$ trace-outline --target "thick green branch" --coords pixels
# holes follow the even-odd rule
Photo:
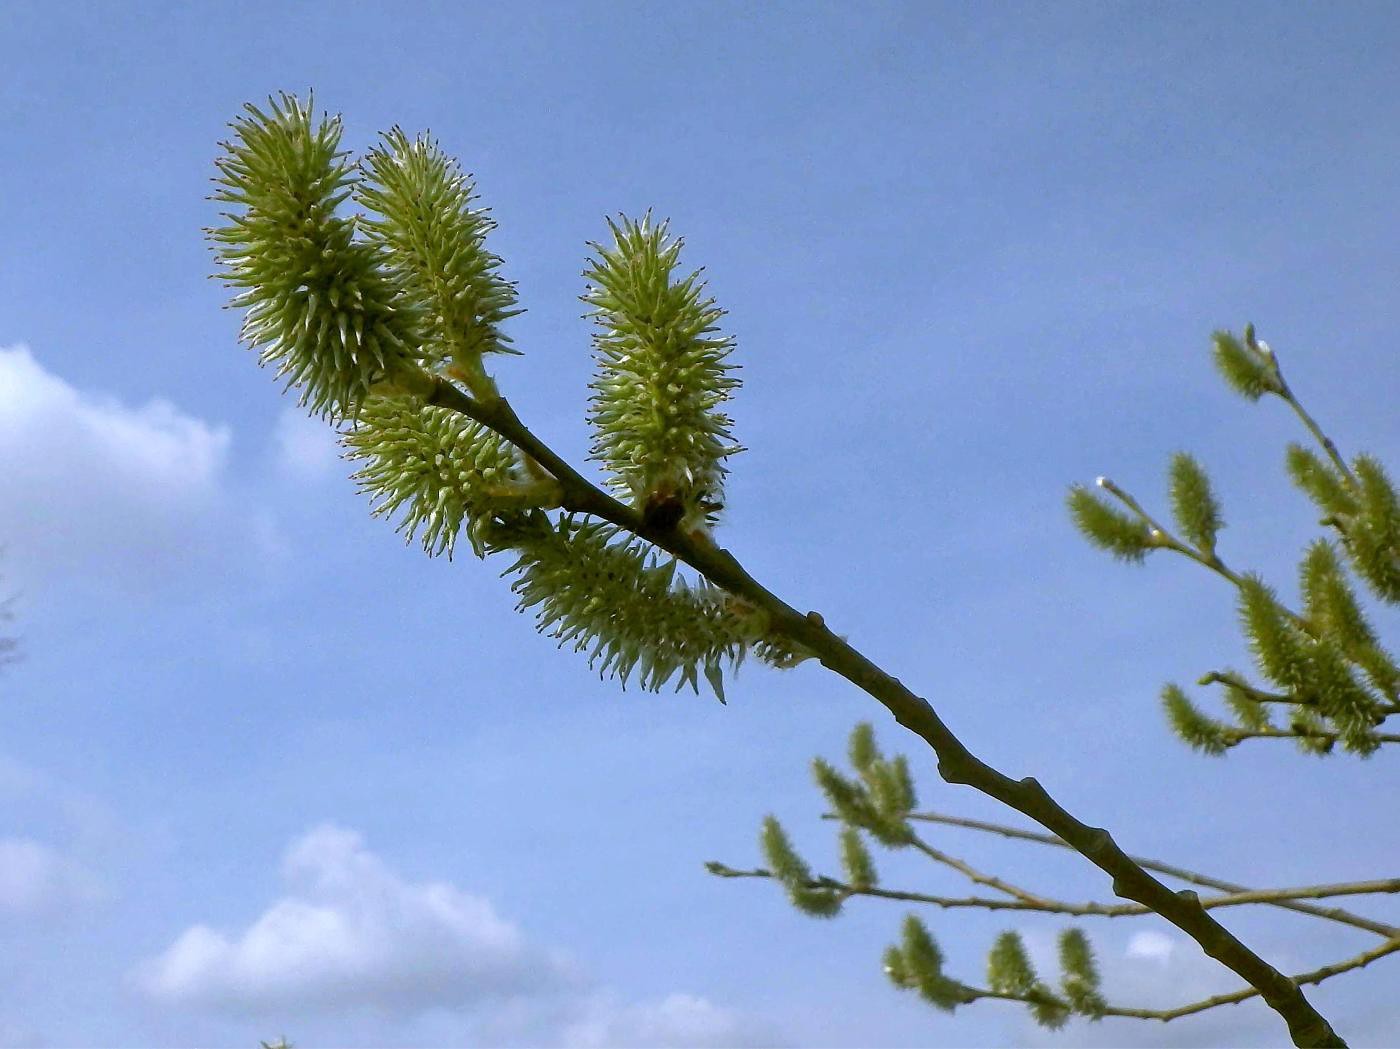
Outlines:
[[[655,527],[587,481],[539,440],[521,422],[505,398],[477,402],[440,377],[427,394],[428,403],[464,412],[529,453],[561,483],[566,510],[592,514],[628,529],[690,565],[714,583],[767,612],[771,627],[814,653],[821,663],[879,701],[901,724],[921,738],[936,752],[939,774],[950,783],[968,785],[1024,814],[1054,833],[1111,876],[1114,894],[1147,906],[1191,937],[1203,950],[1253,986],[1286,1023],[1296,1046],[1339,1046],[1345,1044],[1290,979],[1259,957],[1208,914],[1192,891],[1173,892],[1130,859],[1106,830],[1085,824],[1063,809],[1034,778],[1012,779],[980,760],[952,733],[930,705],[832,631],[815,611],[803,615],[753,579],[732,555],[706,538],[697,539],[671,528]]]

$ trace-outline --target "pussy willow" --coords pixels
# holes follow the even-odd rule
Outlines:
[[[485,363],[491,354],[516,353],[500,325],[515,314],[516,293],[484,241],[495,224],[475,201],[473,181],[430,138],[392,129],[356,165],[341,148],[341,119],[313,116],[312,103],[283,94],[262,109],[248,104],[219,160],[214,199],[234,206],[225,225],[208,231],[228,284],[239,291],[229,305],[246,310],[240,336],[300,394],[300,403],[338,427],[349,458],[362,464],[355,478],[376,509],[431,555],[451,555],[463,534],[477,557],[510,551],[520,610],[535,609],[537,628],[589,654],[590,665],[654,691],[672,678],[697,690],[702,674],[723,701],[723,667],[736,668],[748,651],[774,666],[793,666],[803,655],[768,629],[763,617],[700,577],[688,584],[674,557],[613,525],[561,511],[557,483],[531,458],[495,432],[449,409],[425,404],[420,394],[434,377],[445,378],[484,401],[500,395]],[[734,342],[715,327],[723,312],[704,294],[698,272],[676,278],[682,244],[647,215],[609,223],[612,245],[594,244],[582,299],[593,308],[596,371],[588,417],[607,484],[650,522],[707,535],[722,508],[725,461],[738,452],[721,406],[740,384],[727,360]]]

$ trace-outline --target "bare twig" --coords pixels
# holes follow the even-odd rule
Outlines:
[[[1029,841],[1066,849],[1071,848],[1067,843],[1055,836],[989,822],[931,812],[910,813],[909,819],[975,830],[1013,839]],[[1324,908],[1284,899],[1260,902],[1363,929],[1387,938],[1400,937],[1400,927],[1377,921],[1337,908]],[[1193,884],[1233,894],[1248,893],[1255,891],[1245,886],[1144,857],[1134,857],[1134,861],[1146,869]],[[823,818],[836,819],[835,815],[827,814]]]

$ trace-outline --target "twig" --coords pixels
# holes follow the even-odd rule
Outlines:
[[[1254,340],[1251,328],[1246,333],[1253,348],[1267,357],[1274,376],[1278,383],[1277,395],[1286,401],[1329,457],[1348,485],[1355,491],[1357,485],[1356,479],[1342,457],[1333,441],[1327,436],[1304,408],[1284,378],[1277,357],[1267,343]]]
[[[442,377],[433,378],[424,403],[457,411],[483,424],[536,459],[561,483],[565,510],[591,514],[625,528],[690,565],[715,584],[766,611],[773,628],[815,654],[826,668],[840,675],[884,705],[898,722],[927,742],[937,755],[939,776],[950,783],[967,785],[1021,812],[1054,833],[1111,876],[1114,894],[1147,906],[1194,939],[1206,952],[1253,986],[1286,1023],[1294,1043],[1300,1046],[1340,1046],[1346,1044],[1291,981],[1213,919],[1191,891],[1173,892],[1128,857],[1105,829],[1084,824],[1061,807],[1033,777],[1015,780],[979,760],[943,722],[933,707],[831,630],[816,612],[805,616],[757,582],[732,555],[706,538],[691,537],[672,527],[655,526],[587,481],[527,429],[504,398],[473,399]]]
[[[909,814],[910,819],[980,831],[1012,839],[1024,840],[1066,849],[1071,848],[1066,842],[1055,836],[989,822],[931,812]],[[1400,937],[1400,927],[1377,921],[1337,908],[1324,908],[1309,904],[1292,902],[1288,900],[1274,900],[1270,905],[1360,928],[1387,938]],[[1196,885],[1236,894],[1256,891],[1245,886],[1151,859],[1134,856],[1134,861],[1143,868]],[[833,814],[825,814],[824,819],[837,819]]]
[[[972,908],[993,911],[1023,911],[1060,914],[1079,917],[1135,917],[1154,913],[1139,903],[1107,904],[1093,901],[1076,903],[1028,894],[1012,900],[980,897],[952,897],[853,884],[823,874],[812,878],[804,887],[808,889],[835,891],[844,899],[860,896],[934,905],[944,909]],[[1202,908],[1213,909],[1254,904],[1278,904],[1297,899],[1318,899],[1346,895],[1391,894],[1400,893],[1400,878],[1291,888],[1240,891],[1201,899]],[[743,870],[712,862],[710,872],[723,877],[767,878],[777,880],[777,876],[765,868]]]
[[[958,871],[975,883],[995,889],[1013,897],[1031,909],[1043,909],[1041,905],[1045,905],[1053,902],[996,877],[983,873],[964,862],[929,845],[915,836],[910,845],[935,861]]]
[[[1148,1009],[1105,1006],[1101,1015],[1106,1016],[1155,1020],[1166,1022],[1221,1006],[1243,1002],[1258,995],[1258,991],[1252,987],[1233,992],[1214,996],[1171,1009]],[[1344,961],[1297,975],[1291,978],[1298,986],[1315,985],[1337,975],[1363,967],[1380,958],[1400,950],[1400,938],[1394,938]],[[1031,1004],[1031,996],[960,985],[968,992],[966,1000],[993,999]]]

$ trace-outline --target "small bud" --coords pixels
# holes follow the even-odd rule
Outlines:
[[[1101,475],[1101,476],[1096,477],[1095,482],[1096,486],[1102,488],[1106,488],[1110,482],[1106,477]]]

